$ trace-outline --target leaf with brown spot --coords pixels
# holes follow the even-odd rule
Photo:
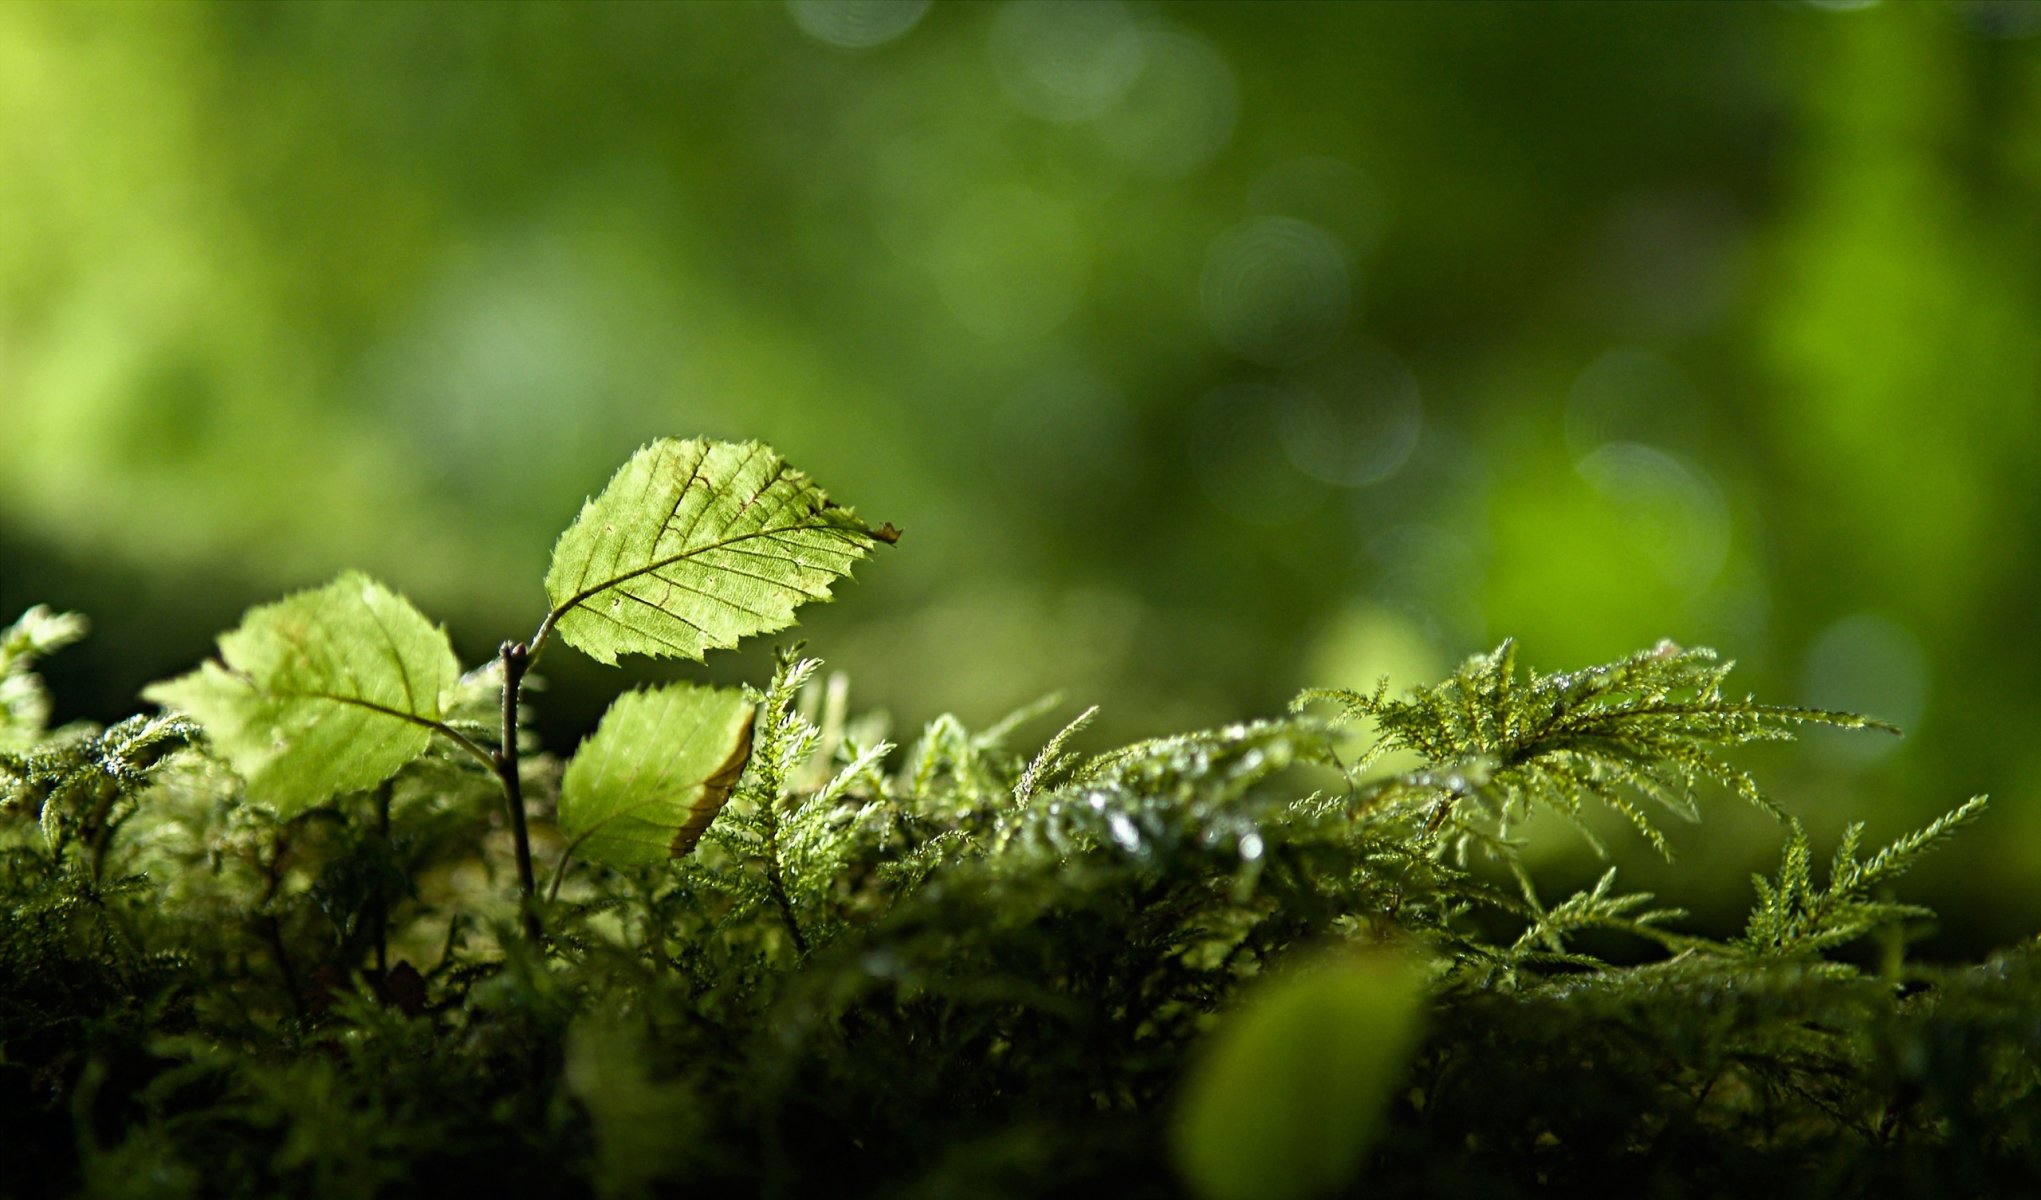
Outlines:
[[[739,691],[678,683],[620,696],[565,769],[559,805],[559,823],[577,857],[614,866],[647,865],[688,854],[729,799],[750,757],[754,705]]]

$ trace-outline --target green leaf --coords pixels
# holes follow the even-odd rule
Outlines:
[[[581,857],[614,866],[646,865],[687,855],[728,799],[750,755],[754,706],[741,692],[682,683],[620,695],[566,768],[559,804],[559,826]]]
[[[804,475],[791,469],[765,444],[661,439],[635,453],[557,541],[545,583],[552,611],[547,620],[567,642],[607,665],[628,652],[701,660],[706,650],[730,647],[747,635],[784,629],[801,603],[830,598],[830,585],[880,541],[892,543],[899,535],[890,525],[874,530],[829,500]]]
[[[359,572],[347,572],[328,585],[249,610],[238,628],[219,637],[220,657],[186,675],[151,685],[142,694],[148,700],[189,713],[203,725],[212,744],[248,782],[250,795],[288,816],[342,792],[371,788],[423,753],[444,713],[443,695],[458,680],[459,666],[445,634],[405,600]]]
[[[688,1160],[711,1143],[711,1112],[686,1079],[660,1078],[653,1068],[660,1056],[645,1032],[643,1016],[622,1004],[584,1009],[569,1028],[564,1044],[562,1082],[587,1112],[594,1142],[591,1182],[603,1199],[652,1196],[660,1179],[684,1179]]]
[[[1242,1007],[1213,1032],[1185,1082],[1172,1132],[1177,1167],[1202,1200],[1300,1200],[1342,1192],[1359,1169],[1417,1041],[1422,996],[1420,971],[1412,964],[1387,955],[1336,954],[1257,987]]]

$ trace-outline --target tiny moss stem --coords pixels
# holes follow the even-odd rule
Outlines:
[[[770,823],[767,829],[765,875],[769,892],[790,935],[798,957],[804,961],[811,951],[802,930],[781,871],[778,839],[779,821],[776,807],[769,802],[764,808],[770,815]]]

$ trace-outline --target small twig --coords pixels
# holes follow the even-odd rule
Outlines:
[[[421,722],[432,730],[445,736],[458,747],[487,766],[493,771],[496,765],[494,753],[450,726],[436,721]]]
[[[501,745],[490,759],[503,788],[509,812],[516,856],[525,934],[535,945],[542,940],[543,933],[536,911],[536,889],[519,767],[517,740],[518,730],[518,712],[522,681],[531,662],[526,644],[506,641],[500,650],[503,670]]]
[[[386,887],[386,877],[391,847],[391,808],[395,779],[383,781],[376,791],[376,823],[381,859],[375,879],[372,916],[375,968],[379,981],[387,976],[387,937],[389,897]]]
[[[555,902],[568,868],[578,847],[595,831],[590,829],[564,847],[552,873],[546,895],[548,906]]]

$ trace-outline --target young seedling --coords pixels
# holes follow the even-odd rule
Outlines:
[[[523,681],[555,635],[605,665],[628,653],[702,660],[706,652],[791,625],[800,604],[830,598],[830,586],[879,543],[898,540],[891,524],[870,528],[761,443],[660,439],[638,451],[558,538],[545,582],[550,607],[528,641],[505,641],[499,652],[501,704],[498,745],[488,748],[450,723],[449,705],[460,667],[445,633],[401,596],[357,571],[247,613],[239,627],[219,638],[219,655],[191,673],[150,686],[144,697],[197,718],[215,748],[246,781],[249,798],[286,817],[344,794],[376,787],[426,752],[435,735],[483,762],[501,783],[511,826],[526,933],[541,936],[519,761],[518,718]],[[558,810],[569,853],[620,867],[686,855],[727,799],[750,753],[753,707],[740,691],[679,683],[621,696],[567,766]]]

